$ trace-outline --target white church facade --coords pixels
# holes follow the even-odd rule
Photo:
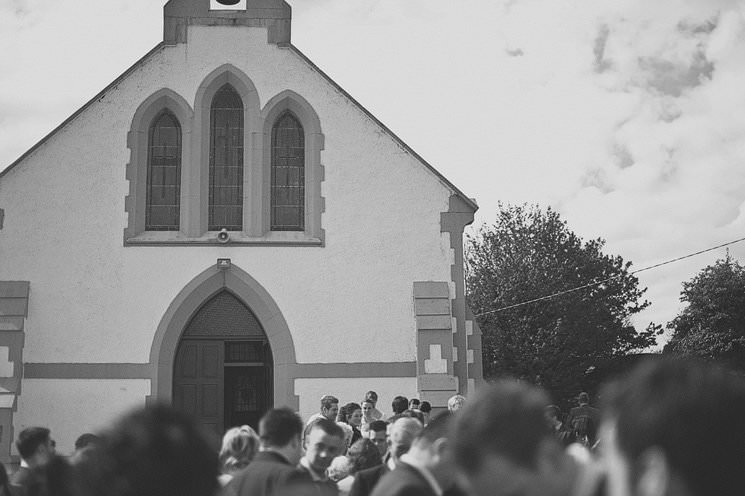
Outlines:
[[[466,305],[463,266],[463,229],[472,222],[477,206],[290,44],[291,10],[283,0],[170,0],[164,8],[164,40],[0,174],[0,460],[10,460],[14,433],[31,424],[48,426],[64,452],[81,432],[96,430],[128,408],[150,402],[165,402],[192,413],[217,433],[234,424],[254,423],[267,407],[288,405],[305,417],[317,411],[322,394],[334,394],[344,402],[361,400],[365,390],[377,390],[383,411],[395,395],[418,397],[440,407],[455,393],[467,394],[482,380],[480,333]]]

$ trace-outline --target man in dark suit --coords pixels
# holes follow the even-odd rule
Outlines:
[[[372,492],[372,496],[442,496],[445,490],[449,490],[454,483],[454,471],[447,440],[447,435],[451,414],[446,414],[438,417],[428,424],[414,440],[408,452],[402,455],[395,469],[382,477]]]
[[[575,441],[580,443],[588,447],[593,447],[596,441],[596,436],[600,421],[600,410],[589,405],[589,396],[587,392],[582,392],[577,396],[578,406],[571,409],[567,419],[566,424],[570,430]]]
[[[283,488],[289,484],[296,486],[310,480],[299,473],[296,467],[302,455],[301,438],[303,427],[302,421],[298,415],[288,408],[270,409],[261,419],[259,425],[259,432],[261,443],[261,448],[247,468],[234,476],[223,492],[223,496],[269,496],[286,494]]]
[[[32,469],[46,465],[55,454],[55,443],[51,438],[49,429],[42,427],[28,427],[20,432],[15,444],[21,457],[21,467],[10,477],[10,485],[20,488],[20,491],[25,492],[29,480],[29,476]]]
[[[356,475],[348,496],[370,496],[379,480],[386,474],[394,469],[400,457],[409,450],[414,439],[418,435],[422,428],[421,424],[414,418],[407,417],[397,420],[390,428],[390,434],[387,440],[388,450],[384,458],[384,464],[359,471]]]

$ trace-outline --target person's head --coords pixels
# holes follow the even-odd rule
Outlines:
[[[320,412],[323,416],[329,420],[334,421],[337,417],[339,410],[339,400],[335,397],[330,395],[326,395],[321,398],[321,407]]]
[[[244,425],[240,427],[234,427],[228,430],[223,437],[221,449],[219,455],[219,459],[223,472],[227,473],[231,473],[247,466],[258,451],[260,442],[258,434],[248,425]]]
[[[576,465],[563,450],[545,421],[544,410],[549,403],[547,396],[540,390],[527,384],[510,381],[498,383],[480,390],[455,417],[452,439],[455,462],[459,472],[459,478],[464,489],[475,496],[494,495],[554,496],[565,495],[570,491],[576,474]]]
[[[346,417],[345,421],[350,425],[359,428],[361,424],[362,420],[362,410],[360,405],[354,402],[350,402],[344,406]]]
[[[75,451],[86,448],[90,446],[95,446],[99,441],[99,437],[92,433],[84,433],[77,438],[74,444]]]
[[[551,404],[545,407],[544,412],[546,420],[549,424],[552,428],[556,422],[561,422],[561,410],[559,406]]]
[[[366,400],[361,403],[361,409],[363,416],[368,422],[372,421],[373,417],[373,413],[375,409],[375,403],[370,400]]]
[[[448,399],[447,405],[449,412],[455,412],[461,409],[465,404],[465,397],[461,395],[457,394]]]
[[[378,395],[374,390],[373,392],[372,390],[365,393],[365,401],[369,401],[372,403],[373,407],[374,409],[376,405],[378,400]]]
[[[655,496],[672,495],[703,496],[707,495],[730,496],[745,494],[745,473],[742,469],[745,452],[745,380],[713,365],[695,361],[662,359],[641,364],[627,376],[607,386],[602,394],[603,420],[601,424],[602,451],[608,466],[608,495],[613,496]]]
[[[424,424],[426,425],[429,421],[431,414],[432,409],[431,404],[427,401],[422,401],[419,407],[419,411],[421,411],[424,419]]]
[[[370,423],[368,433],[369,438],[376,446],[382,457],[385,454],[388,448],[387,439],[387,429],[388,425],[387,422],[381,420],[377,420]]]
[[[417,419],[424,427],[425,421],[424,416],[422,412],[418,410],[414,410],[408,409],[401,413],[402,418],[403,417],[408,417]]]
[[[394,415],[402,414],[408,407],[408,399],[403,396],[395,396],[392,402],[392,410]]]
[[[577,398],[577,401],[580,406],[589,404],[589,397],[588,393],[584,392],[580,392]]]
[[[95,455],[82,462],[83,472],[96,474],[94,494],[106,494],[110,496],[194,496],[212,494],[217,488],[218,464],[217,454],[192,418],[166,405],[155,405],[135,410],[124,416],[107,432],[102,435]]]
[[[409,450],[414,439],[422,430],[422,425],[418,420],[408,417],[402,417],[391,424],[387,441],[388,443],[388,450],[395,461]]]
[[[355,442],[350,448],[347,455],[350,463],[350,474],[353,474],[361,470],[377,466],[382,463],[382,455],[373,441],[369,439],[362,438]]]
[[[344,448],[344,433],[341,427],[336,423],[325,418],[319,418],[313,422],[306,428],[305,443],[305,458],[312,470],[318,473],[323,473],[329,466],[335,457],[343,454]]]
[[[261,447],[266,450],[270,450],[278,452],[284,455],[293,465],[297,464],[302,455],[302,448],[301,437],[303,430],[303,426],[302,421],[298,415],[288,407],[270,409],[260,420],[259,425],[259,436],[261,443]]]
[[[413,398],[409,400],[409,402],[408,409],[412,410],[417,409],[419,409],[420,404],[420,400],[416,398]]]
[[[46,464],[55,453],[55,444],[50,435],[50,429],[42,427],[29,427],[22,430],[19,434],[15,442],[16,446],[21,457],[31,467],[33,467]]]
[[[453,485],[455,472],[450,447],[448,443],[449,431],[452,416],[449,412],[438,416],[425,426],[415,438],[409,451],[409,455],[427,468],[433,475],[440,485],[445,489]]]

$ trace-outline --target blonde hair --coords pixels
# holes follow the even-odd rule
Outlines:
[[[259,437],[255,431],[248,425],[244,425],[239,427],[234,427],[228,430],[223,437],[222,446],[219,456],[220,465],[223,473],[233,473],[247,466],[255,456],[259,446]]]

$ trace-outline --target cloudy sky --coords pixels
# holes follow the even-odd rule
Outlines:
[[[454,0],[288,0],[293,8],[293,43],[421,155],[481,205],[475,225],[494,221],[497,202],[535,203],[556,208],[581,237],[607,239],[607,252],[621,255],[638,269],[745,236],[745,3],[733,0]],[[5,167],[162,40],[162,0],[0,0],[0,170]],[[664,323],[676,316],[681,283],[726,253],[723,249],[639,274],[652,305],[636,323],[643,328],[649,321]],[[745,242],[729,247],[733,257],[745,261]]]

